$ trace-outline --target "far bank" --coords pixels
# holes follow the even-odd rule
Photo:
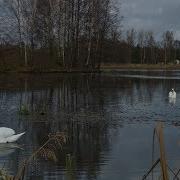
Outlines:
[[[101,64],[100,71],[103,72],[111,72],[118,71],[133,70],[133,71],[136,70],[143,70],[150,71],[154,70],[152,71],[158,70],[156,71],[160,70],[167,71],[165,70],[171,71],[176,70],[180,70],[180,64]]]

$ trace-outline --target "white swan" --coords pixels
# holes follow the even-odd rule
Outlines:
[[[176,99],[176,93],[174,89],[172,89],[169,93],[169,98],[174,99]]]
[[[0,127],[0,143],[11,143],[17,141],[21,136],[25,134],[25,132],[19,134],[15,134],[15,131],[12,129],[4,127]]]

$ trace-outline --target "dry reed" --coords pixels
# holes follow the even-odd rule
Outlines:
[[[21,163],[21,165],[16,175],[14,176],[9,175],[8,173],[3,170],[0,171],[0,179],[5,180],[24,180],[25,178],[26,171],[28,167],[28,165],[38,158],[38,157],[42,157],[46,159],[47,160],[52,160],[56,162],[57,161],[56,150],[58,150],[60,147],[61,149],[64,143],[65,145],[67,138],[64,133],[57,133],[55,134],[50,134],[48,140],[39,148],[27,159]]]

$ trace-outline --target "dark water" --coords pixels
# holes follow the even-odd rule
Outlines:
[[[180,167],[180,131],[179,127],[180,123],[180,71],[166,72],[150,72],[143,71],[139,72],[128,72],[105,74],[88,75],[82,74],[74,74],[18,75],[0,75],[0,126],[10,127],[14,129],[18,132],[26,131],[26,135],[16,144],[12,145],[0,145],[0,166],[12,174],[16,173],[22,161],[28,157],[39,147],[45,142],[49,133],[53,133],[58,131],[67,133],[68,141],[58,153],[58,162],[53,162],[39,158],[30,165],[27,172],[27,179],[47,179],[70,180],[74,179],[81,180],[115,180],[119,179],[124,180],[132,180],[141,179],[151,165],[151,160],[153,129],[159,120],[164,122],[164,134],[168,164],[176,172]],[[169,102],[168,97],[168,92],[173,86],[177,93],[177,97],[176,102]],[[27,107],[31,115],[21,115],[18,110],[22,105]],[[71,169],[67,168],[66,158],[69,153],[72,157],[73,161],[73,166]],[[154,156],[158,159],[158,151]],[[41,112],[46,113],[41,116]]]

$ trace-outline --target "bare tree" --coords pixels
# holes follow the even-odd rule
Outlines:
[[[163,42],[162,40],[164,51],[164,63],[167,64],[167,63],[172,61],[173,59],[172,52],[174,48],[174,35],[172,31],[167,31],[163,33]]]
[[[148,31],[146,37],[147,37],[147,41],[148,55],[148,59],[149,59],[147,63],[154,64],[156,64],[155,48],[155,46],[156,44],[153,33],[152,31]]]
[[[145,44],[144,43],[145,35],[144,31],[140,31],[138,34],[138,44],[140,48],[140,63],[143,64],[145,59],[144,56],[145,58]]]
[[[136,33],[137,32],[133,29],[129,30],[126,32],[126,37],[127,43],[129,47],[129,54],[128,52],[129,58],[128,63],[132,63],[132,52],[135,45]]]

